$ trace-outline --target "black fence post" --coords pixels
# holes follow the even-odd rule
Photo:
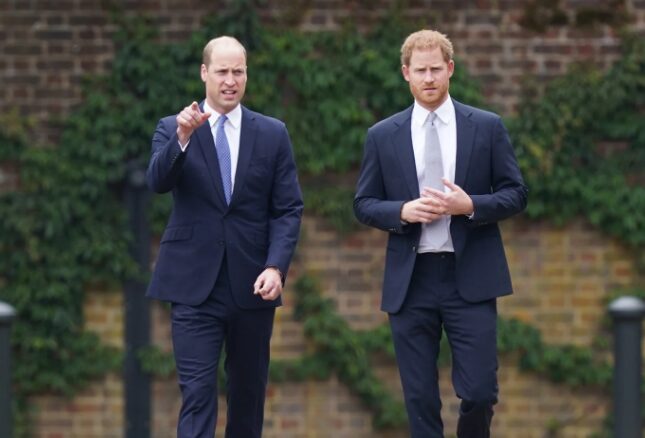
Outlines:
[[[130,252],[137,264],[138,270],[137,276],[126,281],[124,285],[125,333],[124,383],[125,399],[125,438],[150,438],[151,398],[151,389],[150,376],[142,370],[137,354],[141,348],[150,345],[150,307],[145,295],[150,259],[150,234],[147,216],[147,208],[149,200],[149,193],[145,181],[145,166],[137,162],[128,163],[125,184],[124,202],[128,212],[132,240]]]
[[[12,438],[12,428],[13,420],[12,415],[11,392],[11,344],[10,339],[11,325],[15,315],[15,310],[8,304],[0,302],[0,437]]]
[[[613,391],[615,424],[614,429],[614,437],[619,438],[642,438],[641,401],[641,375],[642,353],[641,349],[642,329],[642,320],[645,313],[645,304],[638,298],[630,296],[623,296],[611,302],[609,306],[609,311],[614,321],[614,376]]]

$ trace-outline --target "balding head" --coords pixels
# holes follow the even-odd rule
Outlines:
[[[206,45],[203,50],[203,58],[202,63],[208,68],[212,60],[212,55],[215,48],[238,49],[243,53],[245,61],[246,59],[246,51],[244,47],[236,38],[229,36],[222,36],[210,40]]]
[[[240,102],[244,95],[247,78],[246,51],[240,42],[229,36],[224,36],[213,39],[206,44],[203,53],[203,63],[200,69],[201,79],[205,83],[206,95],[206,100],[210,108],[221,114],[225,114],[234,109]]]

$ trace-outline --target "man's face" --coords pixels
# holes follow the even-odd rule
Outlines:
[[[221,44],[214,46],[211,55],[211,61],[208,67],[202,63],[201,68],[201,78],[205,84],[206,92],[206,98],[208,105],[216,111],[222,114],[226,114],[236,107],[244,96],[247,79],[246,68],[246,59],[242,48],[234,44]]]
[[[433,111],[441,105],[447,98],[449,86],[449,82],[454,70],[454,61],[446,62],[439,47],[429,49],[413,49],[409,65],[402,65],[402,72],[405,80],[409,82],[410,89],[412,94],[418,103],[428,110]]]

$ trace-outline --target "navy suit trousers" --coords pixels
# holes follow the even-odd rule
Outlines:
[[[225,260],[214,287],[206,301],[196,306],[173,303],[171,312],[173,345],[179,383],[182,395],[182,405],[180,410],[177,433],[178,438],[213,438],[217,419],[217,373],[221,350],[224,345],[226,354],[225,367],[227,379],[227,409],[226,438],[261,438],[265,395],[268,374],[270,341],[275,308],[252,309],[241,309],[234,303]]]
[[[458,438],[486,438],[490,436],[490,425],[493,413],[492,407],[497,401],[497,376],[496,326],[497,312],[495,299],[477,303],[470,303],[463,300],[457,291],[455,277],[455,258],[453,253],[429,253],[417,255],[411,282],[406,298],[399,312],[389,314],[390,321],[412,438],[443,438],[443,425],[440,414],[441,404],[438,382],[437,361],[442,330],[446,332],[452,353],[452,382],[457,396],[462,400],[457,431]]]

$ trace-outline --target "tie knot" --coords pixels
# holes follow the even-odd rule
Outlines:
[[[427,120],[428,122],[428,126],[434,126],[437,118],[437,114],[434,112],[430,112],[429,111]]]
[[[228,118],[227,117],[226,115],[221,115],[218,120],[217,122],[217,126],[219,127],[223,127]]]

